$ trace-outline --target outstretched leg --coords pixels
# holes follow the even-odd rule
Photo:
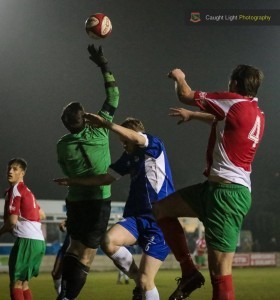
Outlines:
[[[190,295],[194,290],[200,287],[204,284],[205,280],[201,273],[196,268],[190,253],[185,233],[177,217],[198,217],[188,204],[184,201],[179,193],[175,192],[169,196],[153,205],[153,211],[156,218],[157,222],[163,233],[166,241],[180,265],[182,273],[182,277],[178,282],[178,286],[175,292],[170,296],[170,300],[184,299]]]

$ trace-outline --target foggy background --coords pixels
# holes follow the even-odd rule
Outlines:
[[[188,81],[193,90],[214,91],[226,90],[230,72],[238,64],[249,64],[260,68],[265,73],[265,79],[259,91],[259,104],[266,114],[265,134],[254,163],[252,176],[253,202],[251,210],[244,224],[244,228],[251,229],[255,237],[264,241],[274,235],[280,240],[279,196],[280,192],[279,133],[279,98],[280,26],[191,26],[187,24],[188,10],[219,8],[236,9],[241,8],[280,9],[279,0],[269,1],[258,0],[248,4],[243,1],[223,1],[151,0],[147,1],[123,0],[80,0],[0,0],[0,99],[1,103],[0,118],[0,187],[2,194],[7,187],[6,174],[6,164],[11,157],[20,156],[27,160],[29,167],[24,181],[32,190],[38,199],[64,199],[67,190],[52,183],[53,178],[63,176],[56,160],[56,142],[66,132],[60,120],[61,108],[71,101],[80,101],[88,112],[97,112],[104,102],[105,94],[101,72],[88,58],[87,46],[91,43],[102,45],[120,89],[120,104],[115,116],[115,122],[122,122],[125,117],[132,116],[142,120],[147,132],[161,137],[167,148],[172,169],[175,186],[179,188],[204,180],[205,154],[209,130],[207,125],[194,121],[177,127],[177,119],[168,118],[169,107],[181,106],[175,95],[173,81],[167,78],[167,73],[176,66],[186,72]],[[102,12],[109,16],[113,25],[112,35],[104,40],[91,40],[85,32],[84,23],[88,16],[96,12]],[[129,177],[113,184],[113,201],[126,201]],[[112,161],[120,156],[122,149],[117,137],[110,134]]]

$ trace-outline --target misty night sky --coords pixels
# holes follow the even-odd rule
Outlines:
[[[0,94],[1,108],[0,129],[0,187],[3,192],[7,186],[6,177],[6,164],[9,159],[16,156],[24,157],[29,165],[25,180],[38,199],[64,199],[67,190],[52,183],[52,178],[63,176],[56,161],[56,142],[66,131],[59,119],[63,106],[72,101],[80,101],[89,112],[97,112],[104,102],[105,94],[101,72],[88,58],[87,45],[94,42],[97,46],[102,45],[118,84],[121,93],[120,104],[115,116],[115,122],[122,122],[125,117],[130,116],[142,119],[147,132],[159,136],[165,142],[173,172],[174,183],[177,188],[204,180],[202,173],[205,166],[205,152],[210,129],[205,124],[194,121],[177,127],[175,120],[168,117],[169,107],[181,106],[174,93],[174,83],[165,75],[176,66],[186,72],[189,84],[195,90],[211,91],[226,90],[230,72],[238,64],[249,64],[259,67],[265,73],[265,79],[259,91],[259,104],[266,114],[266,125],[264,137],[253,165],[252,183],[253,193],[253,212],[269,208],[279,215],[278,201],[280,192],[279,131],[280,109],[278,92],[279,86],[280,44],[280,26],[187,26],[185,11],[216,8],[280,9],[280,1],[258,0],[251,4],[240,1],[164,0],[137,1],[133,0],[80,0],[0,0]],[[104,40],[91,40],[84,31],[84,23],[87,17],[96,12],[104,12],[110,17],[113,25],[112,35]],[[127,195],[129,178],[113,184],[113,200],[125,201]],[[120,156],[122,149],[117,137],[110,133],[112,161]]]

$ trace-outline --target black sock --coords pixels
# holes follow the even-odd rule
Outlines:
[[[76,255],[70,253],[66,253],[63,259],[62,274],[62,281],[61,292],[57,299],[58,300],[62,300],[64,297],[70,300],[74,299],[78,296],[86,281],[87,276],[90,268],[86,266],[79,262]]]

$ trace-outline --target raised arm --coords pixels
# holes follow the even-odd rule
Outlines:
[[[194,92],[190,87],[186,81],[185,79],[185,75],[182,70],[178,69],[173,69],[175,70],[170,71],[168,75],[168,77],[173,79],[175,82],[175,90],[177,94],[179,101],[183,103],[188,105],[195,106],[194,93]]]
[[[119,90],[116,83],[114,76],[110,70],[108,61],[103,54],[103,50],[101,46],[97,49],[93,44],[88,46],[88,51],[90,55],[90,59],[100,68],[103,75],[106,94],[106,98],[104,103],[99,113],[101,115],[105,118],[111,121],[113,119],[115,111],[118,106],[119,100]]]
[[[215,116],[209,113],[202,112],[198,111],[192,111],[182,108],[170,108],[170,111],[169,116],[174,117],[179,117],[180,119],[177,124],[179,125],[185,122],[187,122],[194,119],[194,120],[198,120],[209,124],[212,125],[212,124],[215,120]]]
[[[52,180],[55,182],[60,185],[65,186],[75,185],[92,186],[96,186],[109,185],[115,181],[116,179],[109,174],[107,173],[105,174],[100,174],[95,176],[89,177],[69,178],[59,178]]]
[[[89,113],[85,113],[85,117],[88,122],[94,127],[101,127],[106,128],[114,132],[119,135],[122,139],[130,142],[141,147],[142,146],[144,146],[146,142],[146,138],[144,136],[133,130],[114,123],[107,120],[98,115]]]

